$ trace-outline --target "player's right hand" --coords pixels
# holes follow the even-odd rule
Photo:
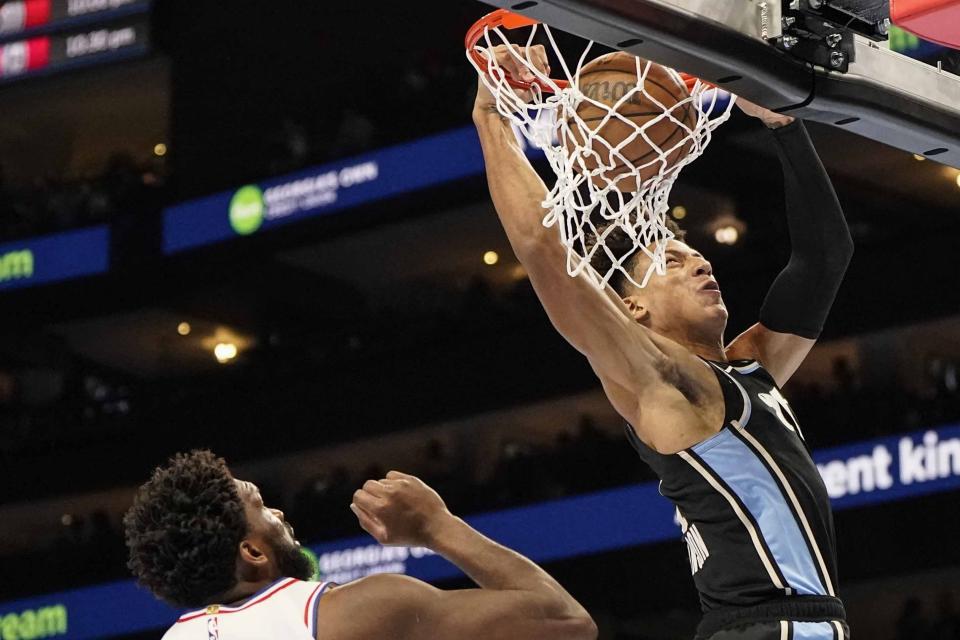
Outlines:
[[[535,78],[534,73],[522,62],[517,59],[517,55],[530,61],[539,72],[549,75],[550,71],[546,51],[543,45],[536,45],[529,47],[502,44],[484,51],[485,55],[493,56],[499,66],[513,78],[525,82],[532,82]],[[487,111],[496,111],[496,99],[487,88],[481,79],[478,79],[478,90],[474,110]],[[525,101],[529,101],[532,97],[532,92],[517,90],[517,94]]]
[[[367,480],[362,488],[354,493],[351,509],[357,517],[362,528],[369,533],[381,544],[389,546],[430,546],[431,532],[441,520],[452,517],[441,497],[431,488],[416,477],[396,471],[390,471],[383,480]]]

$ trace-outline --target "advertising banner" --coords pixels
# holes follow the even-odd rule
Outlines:
[[[108,271],[110,256],[110,234],[106,224],[81,230],[25,239],[0,244],[0,291],[46,284],[84,276],[100,274]]]

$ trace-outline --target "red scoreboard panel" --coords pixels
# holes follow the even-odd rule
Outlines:
[[[110,20],[138,13],[145,13],[150,9],[151,0],[9,0],[0,4],[0,40],[18,39],[22,36]]]
[[[149,51],[149,0],[14,0],[0,4],[0,83],[82,66],[145,54]]]

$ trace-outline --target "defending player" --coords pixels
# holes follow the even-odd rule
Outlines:
[[[341,640],[387,638],[393,640],[494,639],[593,640],[598,632],[588,613],[553,579],[531,561],[485,538],[447,510],[441,498],[416,477],[392,471],[382,481],[369,480],[355,494],[351,507],[363,528],[383,545],[425,546],[444,556],[471,577],[481,588],[446,592],[409,577],[385,574],[368,577],[340,586],[309,581],[313,568],[301,551],[282,512],[265,506],[256,485],[233,478],[223,460],[206,450],[176,455],[141,487],[124,521],[131,568],[139,581],[161,599],[176,606],[200,609],[182,616],[164,636],[164,640]]]
[[[760,321],[726,346],[722,342],[728,314],[708,260],[678,237],[667,245],[665,276],[654,275],[643,289],[634,286],[622,276],[600,292],[583,276],[571,278],[565,268],[566,253],[556,229],[542,226],[546,188],[519,147],[509,121],[496,112],[495,99],[480,82],[473,115],[483,148],[491,196],[506,233],[554,327],[590,362],[614,408],[628,421],[628,440],[661,478],[661,492],[676,505],[704,615],[697,637],[718,640],[818,638],[843,640],[848,634],[843,606],[837,595],[834,530],[828,497],[794,414],[779,390],[795,371],[817,339],[852,254],[852,243],[839,203],[801,122],[739,100],[740,108],[770,128],[770,145],[777,149],[783,165],[792,257],[770,289],[760,313]],[[501,66],[522,80],[534,79],[501,45],[493,50]],[[650,262],[637,250],[626,265],[639,282]],[[543,47],[534,47],[528,54],[548,74]]]

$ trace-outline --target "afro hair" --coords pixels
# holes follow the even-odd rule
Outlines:
[[[129,553],[128,566],[141,584],[159,598],[175,606],[189,608],[202,607],[234,586],[238,546],[247,533],[247,523],[243,504],[234,480],[223,459],[206,450],[195,450],[174,455],[166,465],[156,469],[151,477],[137,492],[133,505],[124,517],[125,538]]]

